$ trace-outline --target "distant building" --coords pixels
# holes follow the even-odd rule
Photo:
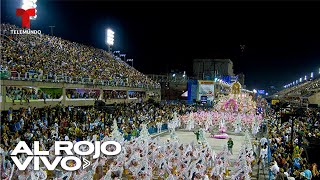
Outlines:
[[[194,59],[193,62],[193,73],[196,78],[196,79],[201,80],[203,79],[208,80],[214,80],[215,77],[230,76],[234,76],[233,67],[233,62],[229,59]]]
[[[241,73],[237,75],[238,77],[238,82],[243,86],[245,86],[245,82],[244,84],[245,80],[245,75],[242,73]]]

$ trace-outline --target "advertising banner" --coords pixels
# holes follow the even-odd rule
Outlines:
[[[198,88],[197,90],[198,85],[197,80],[188,80],[188,99],[189,103],[193,103],[194,102],[192,101],[197,99],[197,92]]]
[[[205,96],[201,96],[201,103],[205,104],[206,102],[207,104],[207,98],[209,97]]]
[[[200,101],[202,96],[206,96],[207,98],[207,100],[212,101],[214,100],[214,81],[200,81],[199,79],[198,84],[198,95],[197,100]]]

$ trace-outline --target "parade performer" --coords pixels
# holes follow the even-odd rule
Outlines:
[[[226,131],[224,116],[225,115],[223,115],[219,125],[219,134],[214,135],[213,137],[216,138],[220,139],[224,139],[228,138],[228,134],[225,133]]]
[[[192,127],[192,123],[193,115],[191,114],[192,112],[189,114],[189,117],[187,123],[186,129],[189,131],[191,131]]]
[[[160,121],[156,123],[157,129],[157,133],[161,133],[162,123],[161,121]]]
[[[195,132],[194,133],[196,136],[197,142],[199,142],[200,136],[200,129]]]
[[[228,143],[227,141],[228,151],[229,152],[232,154],[233,154],[232,150],[233,146],[233,142],[232,138],[229,138]]]
[[[235,123],[235,127],[236,125],[235,129],[235,133],[240,133],[242,129],[241,126],[241,119],[239,114],[237,117],[237,119]]]
[[[205,129],[207,132],[212,125],[213,125],[212,122],[212,116],[208,111],[207,116],[207,118],[205,124]]]

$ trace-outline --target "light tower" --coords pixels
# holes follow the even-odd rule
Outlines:
[[[37,17],[37,6],[36,4],[37,0],[22,0],[22,3],[21,8],[25,10],[33,8],[35,9],[35,16],[30,16],[30,20],[35,20]]]
[[[133,59],[127,59],[127,62],[131,62],[131,66],[133,67]]]
[[[112,48],[111,50],[111,46],[113,46],[114,42],[114,32],[110,29],[106,29],[105,34],[106,32],[106,37],[105,41],[108,47],[108,52],[111,52]]]
[[[53,28],[55,28],[55,26],[49,26],[51,30],[51,36],[53,36]]]

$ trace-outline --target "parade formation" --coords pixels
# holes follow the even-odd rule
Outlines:
[[[154,45],[167,39],[174,39],[175,48],[182,46],[178,35],[190,28],[190,18],[185,29],[177,30],[173,37],[164,35],[172,25],[152,25],[152,21],[141,21],[139,26],[152,27],[158,31],[147,35],[147,30],[129,29],[138,25],[130,24],[133,19],[119,23],[124,26],[122,34],[128,35],[125,39],[143,33],[135,38],[133,51],[142,51],[135,56],[149,59],[133,65],[134,60],[118,50],[112,51],[117,33],[110,28],[104,29],[106,50],[63,39],[52,34],[54,26],[50,25],[52,35],[47,35],[38,30],[30,30],[30,19],[36,12],[36,0],[22,0],[22,8],[15,9],[16,14],[23,22],[22,27],[7,23],[1,24],[0,101],[1,114],[0,139],[0,179],[11,180],[251,180],[311,180],[320,179],[319,167],[320,129],[320,67],[319,75],[314,72],[290,83],[277,90],[274,86],[270,86],[270,95],[263,90],[248,90],[252,85],[245,86],[245,74],[233,71],[233,62],[229,59],[193,59],[193,68],[187,60],[204,54],[200,49],[197,55],[191,55],[187,49],[182,48],[183,55],[178,53],[170,57],[171,49],[160,48],[162,53],[154,54],[138,48],[142,43],[145,48],[157,49]],[[181,62],[177,59],[176,65],[183,67],[182,71],[174,70],[157,74],[153,71],[159,68],[157,62],[164,66],[168,59],[177,58],[178,54],[184,58]],[[77,6],[73,5],[67,12],[78,15],[82,26],[84,17],[95,9],[86,7],[79,13],[71,10]],[[248,63],[242,63],[247,45],[241,44],[241,57],[235,57],[237,66],[248,70]],[[78,37],[80,42],[87,37],[87,33],[76,34],[86,28],[81,28],[71,33]],[[185,35],[201,34],[196,28]],[[145,74],[139,71],[144,68],[155,74]],[[88,24],[100,20],[101,13],[97,19],[88,19]],[[170,17],[166,21],[174,19],[174,25],[183,23]],[[188,68],[193,69],[193,76],[188,77]],[[168,12],[157,7],[161,12],[161,18]],[[72,29],[60,26],[59,31]],[[112,6],[112,11],[120,11],[116,8]],[[158,54],[169,56],[164,58]],[[193,39],[207,39],[202,37]],[[206,43],[192,43],[198,45]],[[258,69],[263,67],[249,67]],[[197,22],[203,19],[199,17]]]
[[[91,165],[85,169],[80,169],[76,171],[64,171],[59,164],[55,170],[46,170],[45,166],[40,166],[40,170],[34,170],[32,165],[28,166],[26,170],[18,170],[15,165],[4,153],[10,154],[10,147],[2,146],[3,158],[3,177],[9,178],[20,177],[17,179],[23,179],[29,176],[41,179],[54,178],[62,179],[66,178],[73,179],[86,179],[93,176],[97,179],[197,179],[222,179],[226,178],[237,179],[250,179],[252,172],[252,164],[256,157],[254,155],[251,140],[257,133],[264,117],[265,113],[254,113],[255,104],[250,95],[241,93],[237,94],[231,94],[225,98],[226,102],[220,102],[213,108],[195,110],[191,105],[186,112],[178,115],[177,111],[170,111],[171,115],[167,116],[168,119],[159,120],[155,123],[145,119],[140,125],[138,132],[139,136],[134,136],[129,139],[125,139],[124,129],[118,127],[119,123],[114,119],[111,133],[105,133],[99,122],[92,124],[91,136],[86,137],[92,142],[99,141],[102,143],[110,141],[120,142],[121,148],[121,152],[116,155],[106,155],[101,153],[99,158],[88,156],[81,157],[90,161]],[[74,119],[74,129],[68,134],[64,136],[58,124],[52,127],[52,138],[58,139],[71,140],[75,144],[82,139],[85,128]],[[233,142],[230,137],[224,148],[221,152],[215,152],[215,145],[208,142],[208,138],[214,138],[223,139],[228,138],[227,132],[241,136],[245,136],[245,140],[242,144],[240,151],[241,152],[232,152]],[[181,143],[177,132],[182,130],[195,134],[197,141],[186,143]],[[50,152],[49,160],[53,161],[56,157],[52,153],[54,146],[46,146],[42,144],[41,150]],[[157,135],[152,139],[148,131],[151,122],[157,130]],[[160,139],[161,133],[169,133],[171,137],[166,140]],[[229,156],[234,153],[239,156],[235,162],[231,162]],[[51,129],[46,121],[42,122],[38,122],[41,127]],[[25,155],[17,155],[21,163],[25,162],[27,158]],[[76,161],[68,161],[71,167],[77,166]],[[162,125],[166,123],[169,129],[163,132]],[[231,98],[237,99],[237,101],[229,104]],[[9,129],[4,128],[5,133],[10,134]],[[81,146],[84,152],[88,150],[85,146]],[[244,108],[236,108],[238,103]],[[39,142],[49,141],[41,138]],[[10,119],[11,114],[5,118]],[[29,108],[28,113],[32,113]],[[212,136],[207,134],[212,132]],[[63,156],[68,156],[64,152]],[[229,171],[231,167],[234,171]],[[173,106],[182,106],[178,104]],[[235,88],[234,84],[231,88]]]

